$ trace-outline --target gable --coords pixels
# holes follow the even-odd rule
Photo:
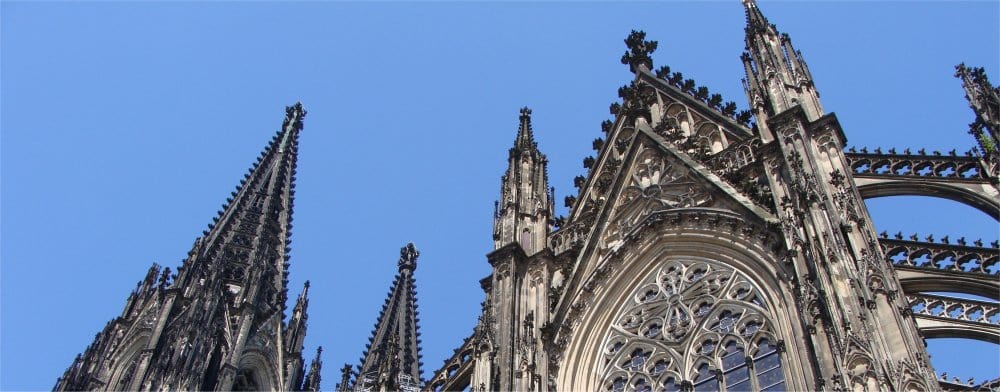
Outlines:
[[[746,197],[701,164],[650,132],[642,131],[637,141],[631,161],[623,172],[622,186],[607,216],[607,229],[600,238],[602,247],[613,246],[627,234],[641,225],[646,217],[657,212],[675,209],[702,208],[726,210],[753,217],[760,221],[770,221],[775,219],[770,213],[755,205]]]

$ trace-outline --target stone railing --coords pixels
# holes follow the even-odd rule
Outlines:
[[[887,261],[896,266],[900,266],[934,270],[984,274],[982,275],[1000,276],[1000,249],[983,247],[981,241],[977,241],[978,246],[968,246],[964,239],[959,239],[959,244],[951,244],[945,236],[939,243],[915,241],[912,235],[911,240],[903,240],[901,234],[897,234],[895,239],[890,239],[884,232],[879,242]],[[927,238],[933,240],[932,236]]]
[[[885,153],[878,149],[871,153],[865,149],[855,152],[853,147],[845,156],[855,176],[919,177],[921,178],[981,182],[989,181],[992,175],[991,169],[983,165],[983,161],[979,157],[969,154],[960,157],[952,151],[946,155],[936,152],[927,156],[925,151],[921,150],[916,154],[911,154],[908,149],[901,154],[892,149]]]
[[[577,246],[581,246],[588,238],[591,224],[588,219],[573,223],[554,232],[550,235],[548,241],[549,247],[553,252],[553,254],[558,255]]]
[[[949,320],[968,322],[995,327],[1000,327],[1000,308],[999,304],[969,299],[964,299],[924,294],[915,294],[906,296],[914,315]]]

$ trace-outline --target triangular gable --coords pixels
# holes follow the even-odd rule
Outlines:
[[[573,204],[568,223],[591,220],[596,212],[602,208],[608,192],[639,129],[670,131],[678,140],[670,140],[671,144],[683,142],[685,148],[677,151],[691,152],[697,150],[705,154],[705,160],[731,146],[753,138],[753,133],[748,126],[737,121],[734,112],[723,112],[720,105],[712,106],[647,71],[643,70],[632,84],[621,89],[619,93],[625,100],[625,105],[612,104],[612,113],[616,114],[616,122],[601,124],[609,140],[595,140],[595,148],[601,151],[591,165],[592,169],[582,181],[579,197]],[[666,144],[661,138],[660,142]]]
[[[772,213],[754,204],[751,200],[706,167],[656,134],[645,123],[641,123],[628,142],[629,148],[624,152],[613,177],[607,172],[597,173],[598,181],[593,178],[587,183],[605,182],[609,184],[598,201],[590,200],[593,211],[588,211],[578,223],[589,224],[589,236],[570,275],[567,294],[573,292],[582,278],[589,275],[597,265],[593,256],[620,245],[628,233],[640,226],[646,218],[658,212],[676,209],[701,208],[731,211],[762,223],[776,223],[777,219]],[[586,189],[596,195],[595,189]]]
[[[754,216],[761,221],[774,221],[775,217],[769,212],[758,206],[699,162],[669,144],[659,136],[640,126],[640,134],[636,141],[632,158],[621,173],[625,177],[618,195],[613,198],[614,202],[608,217],[607,231],[602,235],[605,245],[620,239],[651,214],[662,211],[685,208],[707,208],[727,210],[744,215]]]

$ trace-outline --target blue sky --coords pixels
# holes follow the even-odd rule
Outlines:
[[[531,107],[538,146],[548,155],[550,176],[559,201],[575,192],[571,178],[585,172],[582,166],[619,87],[631,79],[627,67],[619,63],[628,31],[641,28],[661,44],[652,58],[746,108],[741,83],[744,15],[739,2],[156,2],[0,2],[0,232],[0,390],[47,390],[108,320],[119,314],[128,294],[153,261],[175,268],[283,119],[283,107],[301,100],[309,112],[301,139],[290,278],[292,299],[307,278],[312,281],[307,354],[324,345],[324,389],[333,388],[343,362],[357,363],[396,268],[399,247],[412,240],[422,253],[416,273],[423,334],[424,371],[429,376],[473,328],[483,296],[477,281],[490,272],[484,255],[491,250],[491,215],[522,105]],[[768,18],[791,37],[808,62],[826,110],[836,112],[851,145],[967,151],[975,142],[965,133],[972,116],[952,67],[959,62],[985,67],[994,81],[1000,83],[1000,4],[996,2],[763,2],[759,4]],[[997,222],[972,208],[944,200],[896,197],[869,201],[878,230],[997,239]],[[1000,352],[995,345],[930,342],[935,366],[963,378],[1000,377]]]

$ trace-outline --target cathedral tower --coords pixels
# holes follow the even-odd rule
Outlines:
[[[793,47],[789,35],[779,32],[774,24],[769,23],[757,6],[755,0],[742,0],[747,14],[746,39],[746,50],[741,57],[745,69],[746,77],[743,81],[751,107],[761,131],[762,142],[769,142],[774,137],[767,124],[768,119],[794,106],[800,106],[809,120],[814,120],[823,115],[823,109],[810,72],[800,52]]]
[[[478,361],[470,382],[475,390],[539,390],[547,382],[546,357],[540,339],[540,327],[549,320],[549,286],[556,268],[546,241],[551,230],[553,190],[547,186],[547,158],[538,150],[531,125],[531,110],[526,107],[520,110],[520,124],[513,148],[509,150],[508,168],[502,179],[501,201],[497,204],[494,223],[495,250],[487,256],[493,270],[492,275],[481,282],[487,296],[481,322],[474,336]]]
[[[553,206],[553,197],[547,181],[547,157],[538,150],[533,134],[531,123],[531,110],[525,107],[520,110],[520,124],[514,145],[509,151],[508,168],[502,179],[501,200],[495,203],[494,224],[494,250],[511,243],[519,243],[526,254],[531,255],[545,247],[545,241],[551,229]]]
[[[797,293],[797,308],[792,317],[802,322],[803,330],[808,332],[795,347],[811,366],[816,389],[888,390],[927,389],[935,385],[927,355],[913,319],[908,316],[909,303],[901,293],[899,280],[885,261],[885,256],[853,177],[854,171],[844,155],[846,139],[835,116],[824,112],[807,66],[801,52],[795,50],[788,35],[780,33],[762,14],[753,0],[744,0],[747,17],[746,37],[747,51],[742,57],[746,73],[746,92],[756,118],[761,147],[759,157],[768,180],[787,255],[784,261],[793,288]]]
[[[155,264],[129,297],[122,315],[109,322],[83,354],[78,356],[57,383],[56,390],[300,390],[303,372],[302,347],[306,331],[307,284],[299,298],[289,324],[284,322],[292,208],[298,139],[306,113],[301,104],[287,107],[282,128],[263,151],[204,233],[197,240],[175,276]],[[318,389],[318,375],[310,381]]]

